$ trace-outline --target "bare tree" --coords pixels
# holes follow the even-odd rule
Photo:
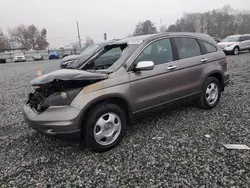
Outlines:
[[[8,30],[9,35],[13,41],[14,42],[18,43],[20,46],[21,47],[27,49],[27,50],[32,49],[41,49],[39,50],[45,49],[47,48],[49,44],[47,41],[46,36],[47,38],[47,33],[46,29],[42,29],[41,32],[38,29],[35,25],[31,25],[27,26],[23,25],[19,25],[19,26]]]
[[[10,41],[8,37],[7,38],[7,34],[6,36],[0,28],[0,52],[4,52],[6,49],[10,49]]]
[[[90,36],[86,37],[84,46],[87,47],[93,44],[94,44],[94,40],[90,37],[88,37]]]
[[[160,26],[160,30],[159,28],[160,33],[163,33],[167,31],[167,29],[166,25],[164,25]]]
[[[71,45],[74,52],[75,55],[77,52],[77,48],[80,48],[79,43],[80,42],[74,42],[69,45]]]

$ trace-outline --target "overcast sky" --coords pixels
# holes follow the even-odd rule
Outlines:
[[[8,27],[13,27],[22,24],[35,24],[39,29],[46,28],[48,33],[48,39],[51,48],[69,44],[69,43],[77,41],[76,21],[78,20],[80,29],[81,38],[84,40],[86,35],[92,37],[96,42],[103,41],[103,33],[106,32],[109,39],[124,37],[133,33],[136,23],[148,19],[152,20],[159,29],[160,24],[160,20],[162,17],[162,23],[168,26],[173,23],[185,12],[202,12],[222,7],[227,4],[229,4],[235,9],[250,9],[250,0],[1,0],[0,22],[0,26],[5,32]]]

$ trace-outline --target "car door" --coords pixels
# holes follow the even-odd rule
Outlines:
[[[211,57],[208,57],[208,54],[202,55],[202,51],[198,42],[195,38],[181,37],[175,37],[174,40],[177,50],[179,58],[179,63],[181,79],[182,97],[186,97],[194,95],[199,93],[201,90],[202,81],[204,72],[204,68],[203,64],[209,61],[211,61]]]
[[[245,37],[246,41],[246,49],[249,50],[250,50],[250,35],[246,35]]]
[[[178,60],[175,62],[170,38],[164,38],[152,42],[146,46],[135,60],[132,66],[136,66],[137,63],[143,61],[153,61],[155,65],[153,70],[136,72],[132,71],[129,72],[131,89],[131,96],[135,112],[139,112],[148,109],[152,108],[179,98],[181,97],[180,90],[180,76],[178,72],[179,68]]]
[[[247,45],[247,41],[245,37],[246,36],[240,36],[239,40],[240,42],[239,46],[240,44],[240,50],[246,50],[248,48]]]

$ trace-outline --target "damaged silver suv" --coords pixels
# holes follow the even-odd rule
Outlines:
[[[99,152],[108,150],[117,145],[124,135],[127,127],[136,118],[159,107],[186,101],[186,99],[196,100],[200,107],[204,109],[209,109],[213,108],[218,104],[222,92],[229,81],[229,74],[227,71],[227,63],[225,54],[210,36],[204,34],[186,33],[165,33],[163,34],[155,34],[122,39],[106,46],[103,50],[97,53],[77,70],[59,70],[39,77],[31,81],[31,85],[36,89],[34,93],[29,94],[28,101],[23,110],[25,118],[32,128],[42,133],[49,135],[80,135],[81,139],[85,146]]]

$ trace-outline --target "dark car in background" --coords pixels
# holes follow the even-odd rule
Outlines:
[[[0,56],[0,63],[6,63],[6,59]]]
[[[70,55],[63,58],[61,63],[60,66],[61,68],[68,69],[76,69],[78,68],[91,58],[94,55],[106,46],[112,42],[103,42],[101,43],[93,44],[84,49],[79,55]]]
[[[57,51],[53,51],[49,53],[49,60],[54,59],[59,59],[59,53]]]

